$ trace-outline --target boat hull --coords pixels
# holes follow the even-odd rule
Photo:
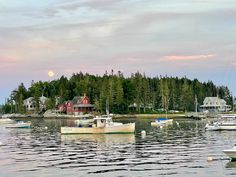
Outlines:
[[[206,131],[219,131],[220,129],[220,127],[219,126],[211,125],[206,125],[205,128]]]
[[[220,130],[236,130],[236,125],[232,126],[226,126],[222,125],[221,127],[220,125]]]
[[[160,121],[151,122],[151,126],[159,126],[170,125],[174,122],[173,121],[172,119],[168,119],[170,120]]]
[[[236,160],[236,149],[234,148],[235,149],[223,150],[224,153],[234,161]]]
[[[206,125],[205,129],[209,131],[217,131],[226,130],[231,131],[229,130],[234,131],[236,130],[236,124],[220,124],[222,125],[218,124],[220,125]]]
[[[135,129],[135,124],[133,123],[129,123],[131,124],[127,124],[112,126],[100,128],[94,127],[61,127],[61,134],[123,134],[134,133]]]
[[[31,128],[31,123],[18,123],[16,124],[12,124],[5,127],[7,128]]]

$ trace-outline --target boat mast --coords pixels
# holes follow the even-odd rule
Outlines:
[[[197,110],[198,104],[197,95],[195,95],[195,110],[196,114],[198,111]]]
[[[232,95],[232,112],[234,112],[234,98],[233,93],[231,93]]]
[[[109,115],[109,100],[107,98],[106,103],[106,114]]]
[[[164,99],[165,103],[165,115],[167,119],[167,99],[165,95]]]

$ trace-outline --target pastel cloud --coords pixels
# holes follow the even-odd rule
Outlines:
[[[168,61],[184,61],[199,60],[205,60],[210,59],[214,57],[216,57],[216,55],[214,54],[209,54],[205,55],[179,55],[165,56],[164,55],[163,60]]]
[[[2,72],[6,73],[7,70],[9,74],[9,68],[12,68],[13,70],[17,69],[17,66],[19,62],[19,59],[14,58],[13,56],[9,57],[5,56],[0,56],[0,67],[1,71],[0,73]]]
[[[0,63],[3,64],[4,62],[4,64],[8,63],[8,64],[12,63],[16,63],[18,61],[14,58],[10,57],[0,56]]]
[[[229,60],[234,45],[233,36],[235,36],[236,26],[235,20],[236,12],[236,5],[235,0],[219,0],[213,2],[209,0],[200,1],[194,0],[161,0],[157,1],[133,0],[67,0],[27,1],[11,0],[1,0],[0,13],[1,28],[0,26],[0,50],[1,55],[0,60],[1,65],[0,78],[3,83],[10,82],[16,84],[22,82],[31,82],[31,80],[47,80],[47,70],[54,69],[58,77],[63,74],[68,76],[81,70],[93,74],[101,74],[112,69],[124,71],[126,76],[138,70],[155,76],[159,74],[184,75],[197,77],[204,72],[213,72],[214,67],[214,75],[228,65],[236,65],[235,61]],[[14,71],[8,80],[4,74],[8,71]],[[201,79],[205,80],[211,79],[209,74],[205,73]],[[9,84],[4,84],[9,92],[13,89]],[[203,69],[199,73],[199,68]],[[182,67],[187,65],[191,67]]]
[[[236,66],[236,62],[233,62],[232,65],[235,66]]]

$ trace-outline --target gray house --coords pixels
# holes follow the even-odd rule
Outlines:
[[[30,97],[24,100],[24,106],[25,106],[27,111],[34,111],[36,109],[36,105],[34,100],[33,97]],[[46,97],[42,96],[40,97],[39,98],[39,106],[40,110],[42,110],[46,108],[46,101],[49,99]]]
[[[223,99],[221,99],[217,97],[206,97],[203,102],[203,105],[200,106],[200,110],[203,112],[207,112],[205,111],[212,112],[227,112],[231,110],[231,106],[226,104],[226,101]]]

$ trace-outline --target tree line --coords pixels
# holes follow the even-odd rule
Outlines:
[[[212,81],[205,82],[201,82],[197,79],[191,80],[185,77],[180,78],[176,77],[161,76],[153,77],[148,77],[144,74],[137,72],[126,78],[119,70],[117,74],[112,70],[110,74],[106,72],[103,76],[93,75],[81,72],[75,73],[69,78],[62,76],[59,79],[48,82],[36,82],[32,81],[31,86],[27,89],[22,82],[17,89],[13,90],[2,109],[3,109],[6,114],[10,112],[23,113],[27,112],[22,101],[29,97],[34,97],[35,103],[39,103],[39,97],[43,95],[48,98],[49,98],[46,105],[48,109],[55,109],[58,104],[68,100],[72,100],[74,96],[81,96],[85,94],[90,98],[91,103],[95,105],[95,111],[104,113],[106,108],[106,102],[109,101],[109,110],[113,113],[155,113],[168,110],[189,111],[195,111],[195,98],[197,98],[199,104],[202,104],[205,97],[217,96],[225,100],[228,104],[232,105],[232,96],[230,90],[225,86],[215,86]],[[40,107],[36,104],[36,108]]]

